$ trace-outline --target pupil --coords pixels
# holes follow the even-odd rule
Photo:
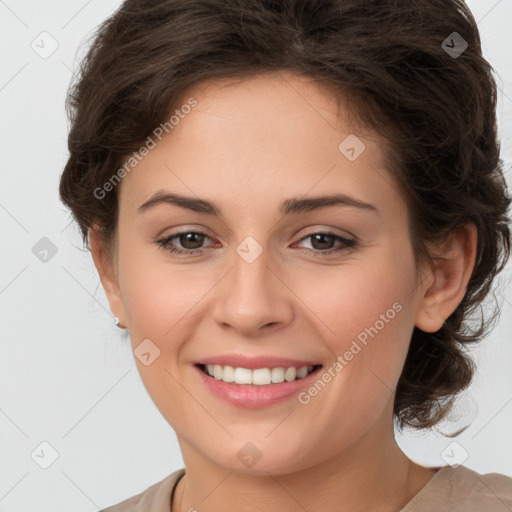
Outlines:
[[[200,248],[202,245],[203,240],[204,236],[202,234],[196,233],[186,233],[188,234],[181,235],[180,238],[180,242],[185,248],[192,249]],[[199,241],[198,242],[196,239],[194,243],[194,237],[199,237]],[[192,246],[187,245],[191,242]],[[196,245],[193,244],[195,243]]]
[[[313,236],[313,241],[323,240],[328,239],[327,245],[330,245],[329,240],[332,242],[332,237],[328,235],[320,234],[318,234]],[[315,243],[311,244],[317,249],[327,249],[331,247],[322,247],[322,244],[320,244],[320,247],[315,247]]]

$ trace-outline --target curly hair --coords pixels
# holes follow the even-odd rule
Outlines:
[[[478,235],[476,263],[463,300],[437,333],[428,333],[414,328],[406,361],[397,386],[393,415],[399,427],[428,428],[441,421],[451,409],[456,395],[470,384],[476,367],[466,351],[469,345],[483,338],[499,310],[474,325],[474,315],[490,293],[493,280],[505,265],[510,253],[509,206],[497,132],[496,110],[497,90],[492,67],[482,55],[479,32],[472,14],[462,0],[127,0],[98,29],[70,89],[66,104],[71,124],[68,142],[70,155],[60,180],[59,196],[75,217],[88,250],[88,230],[97,224],[108,247],[115,236],[118,216],[117,190],[99,196],[95,192],[166,118],[192,85],[217,78],[243,79],[261,73],[288,70],[314,79],[340,93],[338,99],[347,102],[356,122],[382,136],[390,144],[386,151],[387,167],[400,186],[410,214],[410,234],[416,261],[431,257],[426,247],[469,221],[476,226]]]

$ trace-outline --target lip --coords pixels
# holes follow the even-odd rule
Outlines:
[[[239,354],[227,354],[223,355],[215,356],[195,361],[195,364],[200,365],[217,365],[247,368],[252,370],[262,368],[285,367],[283,368],[294,367],[299,368],[303,366],[314,366],[321,365],[321,363],[317,361],[303,361],[294,359],[270,356],[256,356],[250,357]]]
[[[298,395],[302,389],[311,386],[313,382],[317,379],[322,366],[318,365],[308,376],[294,381],[267,385],[244,385],[232,383],[227,383],[221,380],[218,380],[205,374],[198,364],[193,366],[194,370],[207,388],[211,393],[234,406],[247,409],[255,409],[267,407],[284,401]]]

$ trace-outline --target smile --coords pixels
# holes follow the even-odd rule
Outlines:
[[[199,365],[200,369],[208,376],[227,383],[233,383],[241,385],[250,385],[261,386],[277,384],[299,380],[306,377],[319,367],[319,365],[312,366],[290,367],[279,367],[250,369],[242,367],[235,367],[227,365],[214,365],[209,364],[205,365]]]
[[[255,368],[251,369],[237,366],[202,364],[194,364],[196,374],[210,393],[235,407],[246,409],[254,409],[263,408],[278,404],[297,396],[305,388],[312,385],[323,365],[309,365]],[[295,405],[300,403],[294,400]]]

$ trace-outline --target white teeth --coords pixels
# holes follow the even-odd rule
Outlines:
[[[223,367],[220,365],[214,365],[214,378],[218,380],[221,380],[223,377]]]
[[[299,368],[296,373],[297,378],[302,378],[308,375],[308,367],[306,366],[302,366],[304,367]]]
[[[235,370],[236,369],[231,366],[224,366],[223,374],[222,379],[226,382],[230,383],[235,381]]]
[[[286,368],[282,367],[266,368],[261,368],[253,370],[247,368],[217,365],[206,365],[206,373],[217,380],[223,380],[224,382],[240,384],[266,385],[282,383],[285,381],[289,382],[303,378],[313,371],[314,366],[303,366],[299,368],[292,367]]]
[[[272,368],[271,373],[271,379],[272,383],[280,383],[284,382],[284,380],[285,368],[281,367],[275,367],[277,368]]]
[[[290,367],[286,369],[284,376],[286,381],[290,382],[296,379],[296,370],[294,367]]]
[[[252,371],[252,383],[256,385],[266,385],[271,384],[271,372],[269,368],[262,368],[260,369],[256,369]]]
[[[237,367],[235,370],[234,375],[235,383],[238,384],[252,384],[253,373],[252,370],[244,368]]]

